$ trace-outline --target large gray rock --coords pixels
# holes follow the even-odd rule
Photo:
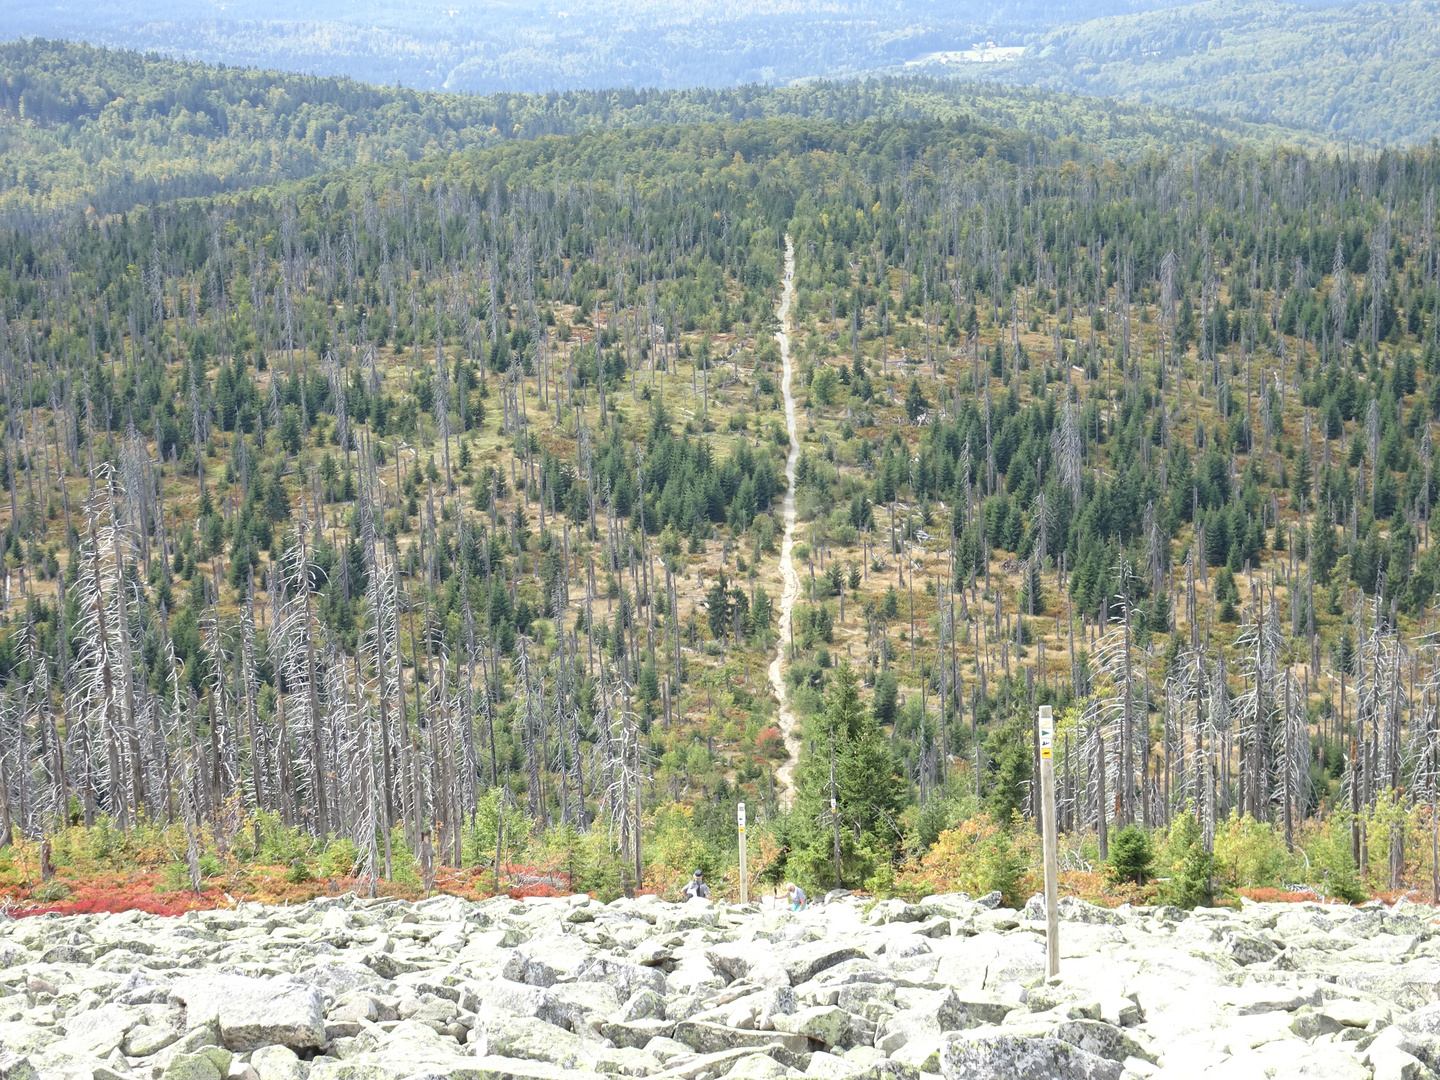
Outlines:
[[[511,1058],[547,1062],[567,1068],[587,1068],[594,1058],[594,1046],[574,1034],[534,1017],[520,1017],[496,1015],[483,1018],[471,1038],[477,1035],[476,1056],[498,1055]]]
[[[933,909],[925,905],[911,904],[899,899],[891,899],[878,902],[865,916],[864,922],[871,925],[881,925],[889,923],[911,923],[922,922],[931,916]]]
[[[211,1076],[226,1077],[233,1060],[231,1052],[221,1047],[204,1047],[192,1053],[178,1055],[170,1059],[162,1075],[162,1080],[208,1080]]]
[[[223,1080],[225,1075],[214,1061],[206,1055],[197,1053],[177,1056],[168,1063],[161,1076],[161,1080]]]
[[[805,1070],[805,1075],[820,1080],[848,1080],[863,1071],[861,1066],[842,1057],[823,1051],[818,1051],[812,1054]]]
[[[614,1019],[623,1023],[651,1019],[665,1019],[666,1005],[664,997],[652,989],[639,990],[628,998],[616,1013]]]
[[[1404,963],[1345,963],[1332,968],[1334,980],[1342,986],[1372,995],[1403,1010],[1417,1009],[1430,1004],[1440,1003],[1440,962],[1420,956]]]
[[[988,1032],[984,1034],[962,1033],[953,1036],[940,1050],[940,1067],[945,1080],[1120,1080],[1122,1066],[1057,1039],[1033,1038],[1012,1034]]]
[[[255,1050],[251,1056],[250,1064],[259,1080],[306,1080],[310,1068],[290,1048],[278,1045],[271,1045]]]
[[[773,1058],[761,1053],[753,1053],[737,1060],[725,1075],[736,1080],[774,1080],[787,1075],[787,1067]]]
[[[1419,1035],[1434,1036],[1440,1035],[1440,1004],[1422,1007],[1399,1019],[1396,1023],[1399,1028],[1406,1032]]]
[[[850,1014],[835,1006],[813,1006],[788,1014],[780,1014],[773,1017],[775,1030],[801,1036],[821,1042],[828,1047],[842,1044],[849,1030],[852,1018]]]
[[[28,1057],[0,1049],[0,1080],[39,1080],[39,1074]]]
[[[703,1076],[723,1076],[739,1061],[752,1055],[756,1052],[753,1048],[740,1047],[698,1055],[684,1055],[673,1057],[666,1061],[667,1069],[650,1075],[657,1080],[695,1080]],[[775,1056],[779,1054],[780,1047],[765,1048],[762,1052]]]
[[[547,990],[542,1005],[537,1015],[541,1020],[580,1034],[586,1030],[595,1030],[619,1010],[621,1001],[625,999],[612,986],[597,982],[578,982],[556,986]],[[660,1000],[663,1008],[663,998],[648,988],[645,990]]]
[[[808,1040],[806,1036],[784,1034],[772,1031],[752,1031],[731,1029],[717,1023],[695,1020],[687,1020],[676,1024],[672,1037],[701,1054],[713,1053],[745,1047],[756,1047],[781,1045],[801,1053],[808,1049]]]
[[[421,995],[402,997],[398,1004],[398,1012],[402,1019],[423,1023],[444,1034],[455,1020],[459,1010],[457,1003],[447,998],[426,993]]]
[[[605,1080],[602,1075],[591,1070],[560,1067],[539,1061],[506,1058],[502,1056],[490,1055],[470,1062],[460,1058],[448,1068],[437,1074],[453,1080]]]
[[[111,1004],[88,1010],[66,1020],[64,1026],[66,1052],[76,1054],[88,1054],[102,1058],[121,1045],[129,1031],[139,1025],[142,1019],[139,1013],[121,1006]]]
[[[171,992],[172,999],[186,1006],[187,1023],[191,1025],[213,1019],[218,1023],[225,1045],[232,1050],[243,1052],[270,1045],[283,1045],[295,1050],[317,1049],[326,1042],[322,996],[315,987],[299,983],[213,975],[187,978],[177,981]]]
[[[792,985],[797,986],[810,980],[820,973],[844,961],[863,956],[863,951],[858,946],[831,942],[816,942],[787,950],[779,954],[779,962],[785,969]]]
[[[516,951],[506,963],[502,970],[503,976],[508,980],[542,988],[554,985],[560,973],[546,959]]]
[[[384,1064],[374,1060],[357,1059],[333,1060],[321,1062],[311,1067],[310,1080],[399,1080],[412,1074],[402,1063]]]
[[[667,976],[667,988],[671,994],[697,994],[724,988],[731,980],[713,966],[706,958],[692,955],[684,958]],[[788,974],[785,979],[788,985]]]
[[[663,995],[667,988],[666,974],[658,968],[646,966],[602,956],[595,956],[587,959],[578,966],[575,973],[576,980],[607,984],[615,990],[620,1000],[624,1000],[640,990],[649,989]]]
[[[58,945],[47,950],[41,958],[41,963],[50,964],[72,964],[79,965],[92,963],[94,957],[90,952],[72,945]]]
[[[706,958],[714,969],[731,981],[742,979],[757,985],[770,986],[790,986],[791,974],[772,949],[757,947],[756,943],[745,941],[720,946],[706,951]]]
[[[980,991],[997,992],[1010,985],[1029,985],[1043,977],[1045,970],[1045,949],[1043,941],[1034,935],[988,930],[972,937],[945,939],[937,950],[940,956],[935,975],[935,982],[955,987],[963,993]]]
[[[1272,941],[1258,935],[1235,931],[1226,934],[1223,939],[1224,951],[1240,965],[1249,965],[1273,960],[1280,951]]]
[[[1010,1006],[997,1002],[962,998],[953,988],[933,995],[924,1004],[895,1014],[877,1028],[875,1046],[892,1056],[910,1042],[927,1040],[931,1050],[926,1053],[926,1061],[944,1033],[1000,1023],[1010,1010]]]
[[[936,1007],[936,1019],[941,1031],[956,1031],[988,1024],[1000,1023],[1011,1009],[1011,1005],[1002,1002],[961,996],[953,988],[948,990]]]
[[[1068,1043],[1094,1055],[1122,1063],[1129,1057],[1154,1062],[1156,1057],[1119,1028],[1098,1020],[1081,1019],[1068,1021],[1057,1026],[1052,1033],[1052,1037]]]
[[[331,957],[322,956],[311,966],[300,969],[295,975],[298,980],[313,985],[328,998],[338,999],[358,992],[378,992],[383,984],[372,969],[362,964],[342,962]]]
[[[404,1080],[409,1077],[422,1078],[445,1078],[449,1080],[606,1080],[602,1075],[588,1070],[569,1069],[544,1062],[509,1058],[493,1055],[481,1058],[458,1056],[435,1056],[425,1060],[413,1059],[408,1061],[365,1059],[320,1063],[312,1068],[309,1080]]]
[[[169,1046],[179,1039],[182,1033],[177,1026],[151,1026],[142,1024],[128,1030],[121,1047],[127,1057],[148,1057]]]
[[[615,1021],[603,1023],[598,1034],[618,1047],[624,1047],[649,1050],[656,1039],[668,1040],[673,1034],[677,1024],[663,1019],[652,1018],[627,1021]]]
[[[541,988],[524,985],[505,979],[497,979],[489,982],[468,985],[461,1001],[462,1007],[476,1012],[482,1004],[492,1009],[507,1012],[515,1015],[536,1016],[544,1006],[546,999],[545,991]]]

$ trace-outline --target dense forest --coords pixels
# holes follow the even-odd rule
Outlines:
[[[540,136],[415,162],[397,160],[226,194],[15,225],[0,234],[0,512],[6,561],[0,647],[0,847],[48,842],[63,860],[74,832],[111,838],[170,828],[193,887],[214,864],[276,851],[373,888],[438,862],[502,879],[517,860],[559,867],[575,888],[671,888],[694,867],[734,867],[736,801],[749,804],[756,880],[894,890],[1021,888],[1033,832],[1036,706],[1055,705],[1065,869],[1087,881],[1156,832],[1193,867],[1182,903],[1222,888],[1300,882],[1331,895],[1428,883],[1440,757],[1440,670],[1431,633],[1440,562],[1428,525],[1440,492],[1436,156],[1429,150],[1352,155],[1242,145],[1129,160],[1077,154],[1074,144],[971,122],[768,118]],[[779,561],[790,542],[801,588],[788,619]],[[788,281],[789,369],[774,339]],[[797,397],[793,475],[783,393]],[[784,711],[764,674],[778,650]]]
[[[380,87],[349,80],[206,66],[58,42],[33,41],[0,45],[0,213],[22,221],[88,208],[110,214],[159,199],[216,194],[350,166],[417,160],[517,139],[637,126],[789,117],[850,123],[871,119],[907,119],[1019,129],[1046,140],[1070,139],[1072,147],[1135,157],[1177,146],[1302,139],[1291,131],[1056,94],[917,78],[810,84],[803,87],[668,91],[615,90],[536,95],[508,93],[480,97]]]
[[[1379,145],[1422,142],[1440,134],[1440,101],[1435,82],[1440,49],[1440,6],[1431,0],[1308,7],[1292,4],[1250,4],[1234,0],[1209,0],[1164,11],[1114,16],[1057,28],[1034,36],[1023,60],[1013,65],[993,65],[976,73],[1016,83],[1206,111],[1235,118],[1300,127]]]

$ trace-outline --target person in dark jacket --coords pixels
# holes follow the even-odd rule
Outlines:
[[[702,870],[696,869],[692,878],[683,889],[683,896],[685,901],[697,898],[709,898],[710,892],[708,885],[704,882]]]

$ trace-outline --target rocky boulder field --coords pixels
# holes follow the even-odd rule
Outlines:
[[[0,921],[0,1080],[599,1080],[631,1076],[670,1080],[761,1080],[802,1076],[830,1080],[989,1080],[1302,1077],[1415,1080],[1440,1070],[1440,943],[1433,909],[1409,904],[1361,909],[1313,904],[1247,904],[1243,910],[1104,909],[1062,900],[1062,975],[1044,978],[1044,925],[1038,897],[1020,912],[956,894],[916,903],[838,900],[795,914],[771,905],[670,904],[653,897],[602,904],[584,896],[472,903],[448,896],[415,902],[337,897],[281,909],[252,905],[167,919],[138,912]]]

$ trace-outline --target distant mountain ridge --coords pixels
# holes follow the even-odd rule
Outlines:
[[[15,0],[0,7],[0,39],[39,36],[166,53],[191,59],[358,78],[367,82],[476,93],[646,87],[667,89],[785,83],[802,78],[845,77],[898,66],[929,51],[961,47],[999,31],[1032,34],[1066,22],[1165,6],[1170,0],[1007,0],[982,7],[921,0],[843,0],[722,3],[716,0],[679,4],[666,0],[548,0],[490,3],[461,0],[432,5],[396,0],[323,0],[299,6],[261,0],[244,4],[158,0],[143,5],[107,0],[91,5]]]
[[[1273,4],[1247,0],[1218,0],[1176,5],[1163,0],[1010,0],[981,8],[922,0],[740,3],[596,0],[482,4],[460,0],[433,7],[383,0],[322,0],[298,9],[267,0],[244,4],[159,0],[142,8],[124,0],[82,6],[17,0],[0,8],[0,39],[39,35],[200,61],[358,79],[368,84],[479,94],[741,87],[913,73],[912,64],[932,56],[919,70],[937,76],[1027,85],[1303,128],[1375,145],[1420,142],[1440,133],[1440,2]],[[1022,58],[1002,64],[940,63],[984,41],[1026,46]]]
[[[1313,135],[1293,129],[1236,123],[1149,106],[1122,105],[1052,92],[920,77],[813,83],[795,87],[673,91],[577,91],[564,94],[438,94],[332,78],[216,66],[59,42],[35,41],[0,45],[0,213],[42,215],[89,207],[107,213],[166,198],[205,195],[309,176],[336,168],[427,158],[515,139],[644,125],[791,118],[847,123],[876,118],[938,121],[1022,132],[1038,140],[1069,140],[1076,152],[1088,146],[1103,154],[1137,155],[1176,147],[1251,142],[1317,142]]]

